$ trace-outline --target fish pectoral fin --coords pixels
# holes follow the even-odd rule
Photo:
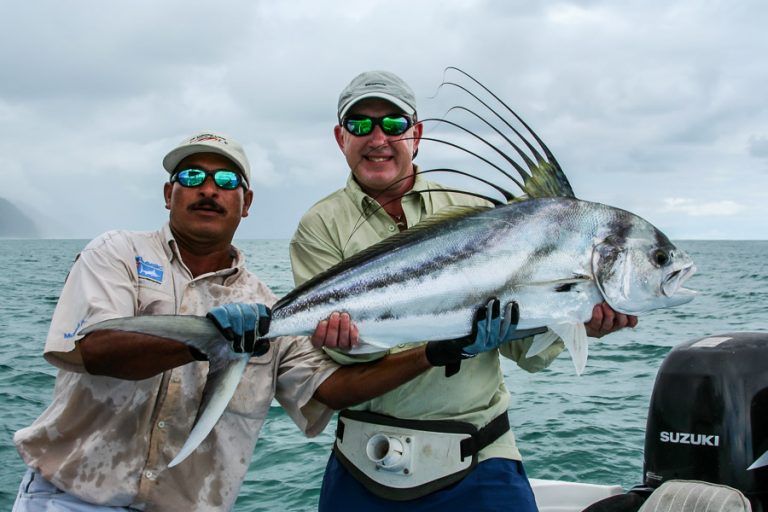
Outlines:
[[[380,342],[373,340],[366,340],[360,339],[360,344],[357,346],[349,349],[348,353],[353,354],[365,354],[385,352],[392,348],[391,344]]]
[[[755,462],[746,469],[748,470],[752,470],[768,466],[768,451],[766,451],[763,455],[758,458]]]
[[[232,398],[244,372],[251,354],[240,354],[223,363],[211,361],[211,371],[209,371],[199,411],[193,427],[187,439],[179,452],[167,467],[173,467],[180,463],[199,446],[211,431]]]
[[[575,367],[577,375],[581,375],[585,368],[588,357],[588,343],[584,323],[570,323],[556,324],[548,327],[562,339],[571,357]]]
[[[189,436],[180,451],[167,467],[173,467],[181,462],[202,443],[223,413],[234,393],[250,358],[250,354],[235,353],[229,343],[209,318],[197,316],[165,315],[154,315],[111,319],[93,325],[80,332],[85,335],[98,330],[118,330],[138,333],[176,340],[194,348],[207,355],[209,362],[209,370],[198,414]]]
[[[361,345],[348,350],[347,353],[351,355],[361,355],[379,353],[387,352],[389,348],[382,348],[371,345]]]
[[[559,336],[553,330],[549,329],[543,333],[535,335],[533,341],[526,354],[525,358],[530,358],[539,354],[545,350],[559,339]]]

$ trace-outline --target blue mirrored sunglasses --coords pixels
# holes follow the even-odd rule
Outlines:
[[[200,169],[189,168],[178,171],[171,176],[170,183],[177,182],[184,187],[191,188],[201,186],[208,176],[212,176],[217,187],[227,190],[233,190],[242,185],[244,189],[247,188],[239,173],[225,169],[220,169],[213,171],[208,171]]]

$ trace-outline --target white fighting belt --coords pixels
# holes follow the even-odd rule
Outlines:
[[[334,450],[337,457],[349,472],[371,492],[383,498],[393,500],[406,500],[418,498],[461,480],[477,463],[477,451],[462,458],[462,441],[472,438],[478,430],[469,423],[450,421],[428,421],[406,420],[365,412],[347,410],[341,412],[338,419],[337,438]]]

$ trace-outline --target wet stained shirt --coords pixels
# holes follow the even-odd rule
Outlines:
[[[504,382],[498,353],[515,361],[523,369],[533,372],[546,368],[565,348],[560,340],[532,359],[523,357],[533,341],[533,337],[503,345],[499,351],[490,351],[463,361],[460,372],[449,378],[445,377],[443,368],[433,368],[390,392],[353,408],[406,419],[433,420],[451,420],[468,422],[480,428],[508,410],[510,397]],[[290,253],[294,279],[297,285],[335,264],[370,246],[399,232],[393,219],[369,196],[364,192],[350,174],[345,187],[318,202],[303,216],[290,244]],[[467,194],[434,191],[445,188],[417,174],[413,189],[433,191],[403,196],[402,203],[408,226],[413,226],[429,216],[452,206],[488,206],[487,202]],[[479,460],[498,457],[520,460],[521,456],[513,434],[510,430],[478,453]],[[384,353],[355,356],[328,350],[329,355],[342,365],[383,357]],[[414,345],[401,345],[390,350],[394,352],[409,349]]]
[[[332,411],[311,398],[318,385],[339,367],[324,354],[313,348],[306,337],[276,337],[266,355],[251,358],[234,396],[211,433],[187,459],[173,468],[166,468],[188,436],[197,413],[208,367],[206,362],[190,363],[149,379],[131,381],[85,374],[79,357],[72,358],[81,329],[100,321],[117,317],[166,314],[203,315],[212,307],[229,302],[260,302],[271,306],[277,299],[267,286],[245,269],[242,255],[238,250],[232,268],[192,278],[180,258],[168,225],[159,231],[143,233],[114,231],[93,240],[79,255],[68,276],[55,311],[45,347],[45,358],[60,368],[51,404],[32,425],[17,432],[13,439],[24,461],[56,486],[88,502],[150,510],[222,511],[233,506],[273,398],[277,399],[296,424],[309,436],[319,434],[332,416]]]

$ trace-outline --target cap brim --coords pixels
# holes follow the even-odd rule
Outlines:
[[[385,93],[371,92],[355,98],[347,103],[339,112],[338,116],[340,121],[344,118],[348,111],[356,104],[364,99],[373,98],[383,99],[395,105],[405,113],[409,115],[415,115],[415,109],[398,98]]]
[[[248,182],[248,175],[246,171],[234,156],[230,154],[218,147],[204,144],[192,144],[176,148],[168,153],[163,160],[163,166],[169,174],[173,173],[180,162],[185,158],[192,155],[200,153],[214,153],[225,157],[230,160],[236,165],[244,179]]]

